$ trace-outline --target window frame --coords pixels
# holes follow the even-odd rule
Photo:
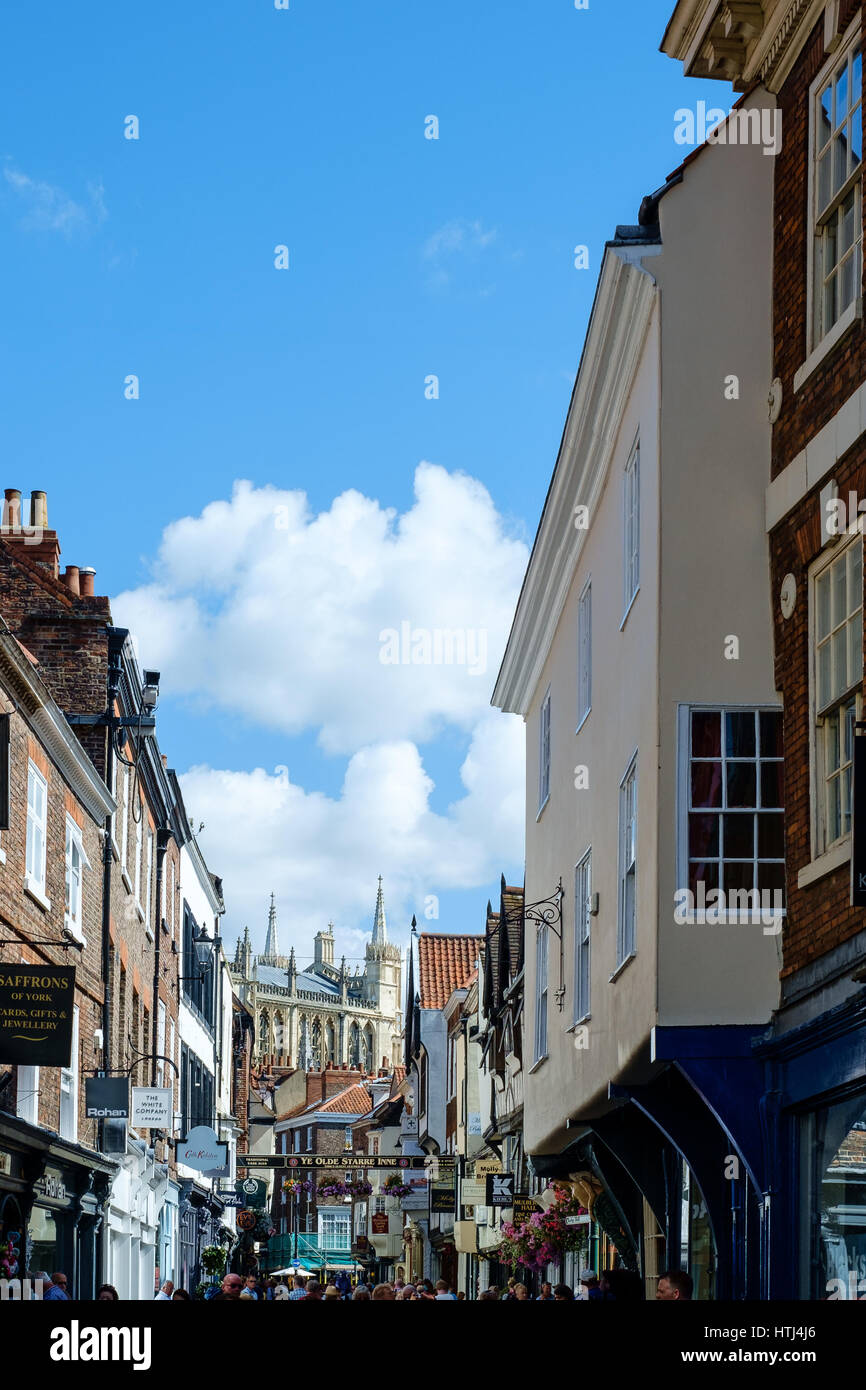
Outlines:
[[[46,900],[48,813],[48,780],[32,759],[28,759],[28,779],[25,852],[25,883],[30,892],[45,904]],[[31,824],[41,831],[41,852],[40,875],[35,875],[32,871],[33,867],[31,853],[33,841],[31,835]],[[43,806],[41,825],[36,819],[35,806],[31,801],[31,784],[42,790]]]
[[[539,774],[537,819],[540,817],[550,798],[552,758],[551,754],[552,742],[552,688],[549,683],[541,703],[539,718]]]
[[[818,702],[817,585],[820,577],[854,546],[860,546],[861,585],[863,578],[864,553],[863,536],[863,519],[861,515],[854,534],[841,536],[834,544],[828,544],[810,567],[808,573],[809,729],[810,827],[812,862],[839,852],[851,843],[851,830],[831,842],[826,837],[826,822],[827,814],[825,765],[826,761],[825,728],[827,717],[844,706],[854,696],[854,720],[862,718],[862,674],[839,696],[819,710]],[[846,623],[860,611],[862,631],[863,599],[860,608],[847,616]]]
[[[637,901],[638,845],[638,750],[634,750],[619,785],[618,850],[618,896],[616,962],[615,976],[637,953]],[[629,784],[633,784],[633,816],[632,857],[626,864],[625,853],[625,824],[624,815]],[[633,867],[633,915],[629,934],[626,930],[627,879]]]
[[[578,601],[577,643],[578,643],[577,668],[578,719],[576,732],[579,732],[591,712],[592,706],[592,582],[589,576],[581,590]]]
[[[836,51],[829,57],[809,87],[809,122],[808,195],[809,247],[807,261],[807,364],[815,356],[831,349],[858,314],[862,298],[863,256],[864,250],[862,226],[863,206],[862,110],[863,99],[861,23],[858,15],[853,21]],[[861,49],[861,86],[860,91],[861,125],[861,157],[858,167],[848,175],[823,210],[818,210],[818,144],[821,95],[830,83],[835,94],[836,78],[844,63],[850,76],[853,59],[858,45]],[[856,258],[859,244],[859,275],[855,272],[853,298],[845,310],[838,312],[832,324],[825,324],[823,306],[823,256],[819,276],[819,231],[827,227],[853,190],[855,194],[853,254]],[[835,125],[825,150],[833,148]],[[803,383],[797,374],[795,389]],[[846,120],[850,118],[852,108],[848,105]]]
[[[64,909],[64,928],[81,943],[85,944],[83,917],[84,870],[92,867],[84,849],[82,828],[67,812],[65,831],[65,875],[66,895]],[[78,890],[78,913],[74,914],[70,912],[70,896],[71,850],[77,850],[79,861]]]
[[[591,951],[592,849],[589,845],[574,867],[574,913],[573,1026],[582,1024],[591,1018]],[[584,1000],[582,986],[583,972],[581,968],[584,958],[586,962],[586,989]],[[583,915],[579,918],[578,905],[582,898],[584,904]]]
[[[639,431],[630,449],[623,473],[623,530],[622,534],[623,582],[623,615],[620,627],[623,628],[640,589],[640,560],[641,556],[640,535],[641,510],[640,479],[640,466],[641,446]]]
[[[691,811],[690,774],[692,763],[691,740],[691,716],[693,712],[719,713],[722,723],[722,737],[724,741],[724,719],[727,714],[783,714],[783,705],[764,701],[752,703],[699,702],[679,704],[677,711],[677,791],[676,890],[688,889],[690,885],[689,816]],[[762,911],[732,911],[711,906],[707,910],[714,912],[713,920],[719,924],[767,924]],[[761,759],[760,748],[756,745],[755,759],[739,758],[733,761],[754,762],[759,769],[761,762],[780,761],[784,775],[785,759]],[[754,863],[781,863],[784,877],[787,863],[783,842],[782,859],[762,858],[755,853]],[[698,920],[694,911],[683,914],[686,923],[693,924]],[[723,768],[728,759],[723,746],[720,760]],[[787,893],[783,888],[786,898],[785,906],[780,914],[783,919],[787,915]],[[785,812],[784,805],[781,809],[784,834]],[[723,806],[717,811],[721,816],[728,809]],[[708,814],[715,814],[714,808],[708,808]],[[719,856],[721,863],[727,862],[723,856]],[[694,808],[694,813],[699,813],[700,808]]]
[[[80,1006],[74,1005],[73,1011],[70,1066],[60,1068],[59,1105],[58,1121],[60,1137],[70,1142],[77,1143],[78,1139],[79,1058]],[[67,1101],[66,1110],[67,1118],[71,1118],[71,1125],[64,1127],[64,1099]]]

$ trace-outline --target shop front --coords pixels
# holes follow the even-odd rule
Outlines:
[[[101,1279],[104,1210],[115,1166],[104,1156],[63,1141],[10,1115],[0,1116],[0,1261],[7,1260],[3,1273],[20,1278],[28,1271],[65,1272],[72,1297],[84,1300],[93,1299]]]

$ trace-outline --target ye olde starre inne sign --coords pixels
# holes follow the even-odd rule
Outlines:
[[[75,968],[43,965],[4,965],[0,966],[0,1063],[68,1067],[70,1063],[73,1019]]]

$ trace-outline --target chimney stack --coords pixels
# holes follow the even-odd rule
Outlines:
[[[71,593],[75,596],[79,596],[80,592],[79,583],[79,567],[67,564],[64,576],[64,580]]]
[[[88,567],[82,567],[79,572],[80,578],[80,595],[88,597],[94,596],[95,591],[94,587],[95,573],[95,569]]]
[[[5,497],[3,523],[3,527],[17,530],[20,529],[20,519],[21,493],[19,489],[11,488],[5,488]]]
[[[47,497],[45,491],[37,490],[31,493],[30,521],[31,527],[44,531],[48,528],[47,507]]]

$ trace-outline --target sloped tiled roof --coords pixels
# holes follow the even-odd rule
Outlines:
[[[483,941],[482,936],[421,933],[418,939],[419,983],[420,1004],[422,1008],[442,1009],[455,989],[465,988],[473,974]]]
[[[372,1099],[365,1085],[357,1083],[331,1097],[326,1101],[314,1103],[310,1108],[320,1112],[334,1112],[348,1114],[365,1114],[372,1109]]]

